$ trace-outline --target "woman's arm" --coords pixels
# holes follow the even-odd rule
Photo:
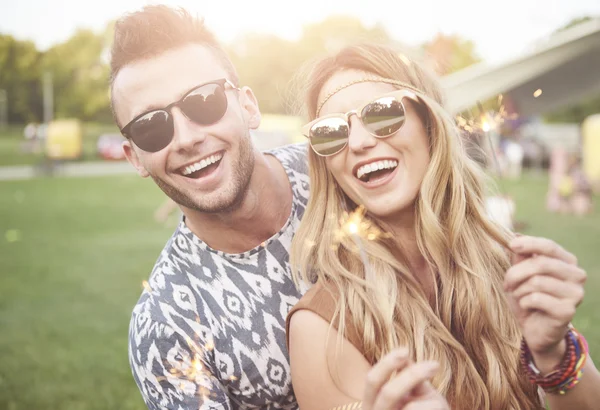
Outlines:
[[[564,395],[554,394],[546,394],[546,400],[551,410],[592,409],[596,409],[600,408],[600,374],[589,357],[584,367],[584,372],[582,377],[578,384]]]
[[[349,341],[344,338],[336,362],[335,358],[335,348],[337,344],[338,334],[334,328],[330,328],[330,324],[316,314],[308,310],[299,310],[290,318],[289,337],[290,365],[294,391],[300,408],[304,410],[317,409],[328,409],[361,400],[363,396],[365,380],[371,366],[363,356]],[[333,376],[336,372],[339,380],[334,381]]]
[[[590,357],[588,357],[583,369],[583,375],[578,384],[564,395],[546,393],[545,396],[547,404],[551,410],[589,409],[595,409],[600,407],[600,373],[596,368]],[[560,363],[564,355],[564,347],[543,357],[538,355],[534,357],[534,362],[543,374],[547,374],[556,366]]]
[[[347,340],[343,339],[340,351],[337,351],[337,332],[323,319],[311,311],[301,310],[293,314],[290,323],[290,351],[292,382],[299,405],[303,410],[328,409],[337,408],[347,410],[354,409],[359,401],[362,410],[393,410],[402,408],[408,410],[449,410],[447,402],[430,384],[428,380],[434,375],[438,367],[436,362],[411,363],[407,349],[397,349],[384,356],[375,366],[371,366],[358,350]]]
[[[565,335],[584,296],[584,285],[587,276],[584,270],[578,266],[576,257],[554,242],[544,238],[522,236],[514,239],[511,243],[511,248],[516,254],[513,265],[508,271],[505,278],[505,287],[512,310],[520,327],[534,363],[542,375],[547,375],[556,367],[560,365],[567,350]],[[553,393],[546,393],[546,400],[552,410],[591,410],[600,408],[600,374],[588,356],[580,382],[566,391],[564,395]]]

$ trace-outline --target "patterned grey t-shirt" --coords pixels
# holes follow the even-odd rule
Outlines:
[[[292,390],[285,334],[285,320],[288,312],[301,296],[291,279],[288,253],[293,235],[304,212],[309,192],[305,144],[296,144],[269,151],[284,165],[293,191],[292,211],[289,219],[279,232],[260,246],[242,254],[228,254],[211,249],[188,229],[183,220],[161,253],[150,276],[147,288],[142,294],[132,314],[129,336],[129,359],[135,380],[149,409],[189,410],[194,409],[234,409],[243,408],[294,409],[298,407]]]

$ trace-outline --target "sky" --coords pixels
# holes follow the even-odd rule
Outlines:
[[[304,0],[300,1],[238,0],[165,0],[160,2],[143,0],[104,0],[100,1],[74,0],[0,0],[0,33],[12,35],[19,39],[33,40],[40,50],[44,50],[67,39],[80,27],[101,31],[108,22],[126,12],[136,10],[147,4],[160,3],[184,7],[205,18],[207,24],[223,42],[230,43],[245,33],[252,32],[271,33],[290,40],[298,38],[304,25],[320,21],[333,14],[355,15],[366,25],[382,24],[393,38],[406,44],[416,46],[432,38],[436,33],[455,34],[475,42],[477,53],[487,62],[498,62],[513,58],[547,37],[556,29],[574,18],[587,15],[600,16],[600,0],[507,0],[497,1],[475,0],[418,0],[414,1],[392,0]]]

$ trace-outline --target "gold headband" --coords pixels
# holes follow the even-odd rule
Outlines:
[[[424,94],[421,90],[411,85],[397,80],[389,79],[378,77],[367,77],[360,79],[351,81],[338,87],[327,95],[323,101],[318,105],[316,112],[316,117],[318,117],[321,109],[326,102],[335,94],[343,89],[355,84],[365,82],[381,82],[400,86],[414,91],[419,93]]]

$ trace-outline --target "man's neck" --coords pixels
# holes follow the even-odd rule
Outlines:
[[[208,214],[185,208],[186,224],[195,235],[214,249],[227,253],[242,253],[252,249],[269,239],[283,227],[290,215],[292,202],[292,192],[290,183],[285,170],[282,165],[274,156],[260,153],[257,156],[253,173],[247,192],[241,204],[232,212]]]

